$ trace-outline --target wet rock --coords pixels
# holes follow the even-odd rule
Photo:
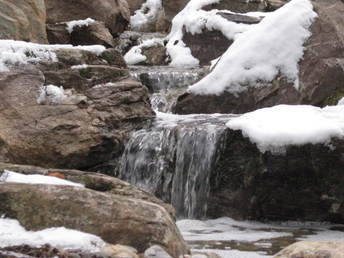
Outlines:
[[[0,160],[15,163],[39,165],[48,167],[79,168],[90,168],[106,162],[119,155],[130,131],[141,126],[143,122],[154,115],[148,100],[148,90],[139,83],[128,78],[128,73],[126,69],[108,65],[106,60],[90,52],[75,50],[62,50],[57,52],[58,62],[43,61],[35,67],[31,66],[17,67],[8,72],[0,72],[0,90],[1,94],[0,129]],[[63,102],[52,105],[40,105],[37,101],[41,93],[41,86],[50,84],[65,87],[65,93]],[[74,65],[84,65],[74,69],[70,67]]]
[[[344,3],[334,0],[327,1],[313,0],[313,4],[319,16],[311,27],[312,36],[305,44],[305,51],[303,59],[299,62],[299,68],[300,90],[296,90],[290,82],[280,75],[271,82],[264,82],[263,87],[255,88],[254,85],[248,85],[248,89],[243,92],[236,95],[226,92],[219,95],[204,95],[186,94],[180,97],[176,107],[176,112],[180,114],[197,113],[239,113],[251,111],[259,108],[272,106],[279,104],[310,104],[320,106],[336,103],[344,94],[344,85],[342,79],[344,75],[344,34],[344,24],[341,18],[344,8]]]
[[[0,0],[0,39],[8,39],[28,41],[39,43],[47,43],[47,38],[45,26],[46,18],[46,14],[44,0],[30,0],[24,1],[16,0],[10,1],[4,0]]]
[[[112,1],[114,0],[98,0],[94,1],[82,0],[75,0],[72,5],[69,0],[45,0],[46,7],[47,13],[47,23],[54,24],[62,22],[66,22],[74,20],[83,20],[88,18],[92,18],[98,21],[104,22],[106,26],[110,31],[113,36],[116,36],[125,30],[129,23],[130,13],[128,3],[124,0]]]
[[[336,242],[308,242],[304,241],[302,242],[298,242],[289,246],[274,256],[276,258],[291,258],[295,257],[302,258],[316,258],[325,257],[329,258],[344,257],[344,244]]]
[[[268,220],[278,220],[282,221],[291,220],[344,222],[343,202],[344,194],[342,182],[343,178],[342,168],[344,164],[343,154],[344,148],[344,141],[339,139],[333,139],[330,145],[316,144],[310,144],[299,146],[289,146],[284,154],[273,154],[269,151],[261,153],[255,145],[239,131],[234,131],[227,129],[218,148],[217,159],[210,181],[210,193],[208,203],[208,216],[214,217],[225,216],[241,219]]]

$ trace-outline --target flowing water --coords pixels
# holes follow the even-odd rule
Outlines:
[[[299,240],[332,241],[344,241],[344,227],[325,224],[292,222],[277,224],[265,224],[257,222],[239,222],[229,218],[222,218],[214,220],[205,220],[207,209],[207,200],[210,188],[209,181],[212,170],[216,161],[217,153],[221,147],[221,139],[226,128],[225,123],[235,115],[221,115],[217,114],[205,115],[172,115],[173,106],[179,95],[185,92],[186,86],[196,82],[207,73],[207,69],[179,69],[167,67],[146,67],[136,66],[131,68],[131,75],[147,86],[151,93],[151,102],[158,115],[155,121],[147,128],[134,132],[126,146],[121,162],[120,177],[134,185],[152,193],[166,202],[170,203],[175,207],[179,220],[177,224],[184,237],[192,249],[199,251],[214,252],[224,258],[246,258],[269,257],[288,245]]]

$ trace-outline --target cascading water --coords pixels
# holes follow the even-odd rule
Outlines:
[[[205,69],[196,69],[184,70],[162,67],[134,67],[131,72],[133,77],[138,79],[149,88],[152,93],[151,101],[153,107],[157,112],[157,117],[149,129],[143,129],[134,133],[127,144],[121,161],[120,178],[152,193],[175,207],[178,217],[195,218],[201,218],[206,216],[207,208],[207,200],[209,192],[209,178],[215,162],[216,153],[222,133],[225,129],[225,122],[229,120],[229,115],[193,115],[181,116],[164,113],[158,111],[170,112],[175,100],[186,87],[200,79],[205,74]]]

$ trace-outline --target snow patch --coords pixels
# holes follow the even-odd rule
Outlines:
[[[9,67],[12,65],[26,64],[31,63],[36,63],[42,60],[46,60],[57,61],[56,54],[53,52],[60,49],[79,49],[89,51],[99,55],[105,50],[105,47],[100,45],[83,46],[61,45],[46,45],[27,42],[22,41],[8,40],[0,40],[0,72],[9,71]]]
[[[38,98],[37,99],[37,103],[41,105],[58,105],[62,104],[64,100],[68,97],[64,90],[62,86],[60,87],[53,85],[49,85],[45,86],[42,86],[40,89],[40,94]]]
[[[284,153],[287,146],[293,145],[316,144],[321,143],[328,144],[333,137],[344,138],[344,106],[329,106],[324,108],[320,108],[312,106],[302,105],[297,106],[287,105],[279,105],[269,108],[265,108],[254,111],[232,119],[225,125],[234,130],[241,130],[244,136],[248,137],[253,143],[255,143],[261,152],[271,151],[273,153]]]
[[[130,17],[130,23],[132,30],[140,30],[143,26],[149,22],[155,20],[158,15],[159,11],[162,9],[162,5],[161,0],[147,0],[141,7],[139,10],[135,11],[134,15]]]
[[[0,177],[0,182],[10,182],[14,183],[33,184],[38,184],[59,185],[65,185],[79,187],[84,187],[84,185],[55,177],[51,176],[47,176],[36,174],[30,175],[26,175],[7,170],[4,170],[4,171]],[[1,237],[0,239],[0,245],[1,243]]]
[[[105,243],[102,239],[97,236],[75,230],[68,229],[63,227],[55,228],[50,228],[39,231],[27,231],[20,224],[17,220],[4,218],[0,218],[0,248],[21,245],[28,245],[34,247],[39,247],[45,244],[49,244],[54,247],[67,249],[78,250],[82,250],[90,252],[99,252],[101,248]]]
[[[344,105],[344,97],[342,98],[338,101],[337,105]]]
[[[313,10],[313,6],[309,0],[292,0],[281,8],[266,16],[259,24],[251,25],[251,28],[242,33],[235,33],[234,42],[223,55],[210,74],[197,83],[189,87],[189,91],[195,94],[220,94],[226,90],[232,93],[238,93],[246,89],[248,85],[254,85],[259,87],[259,82],[271,82],[279,73],[287,77],[290,81],[294,83],[295,88],[299,89],[298,72],[298,63],[302,57],[304,49],[303,45],[312,33],[308,30],[317,15]]]
[[[88,19],[80,20],[75,20],[67,22],[66,23],[67,27],[67,31],[71,34],[73,31],[75,27],[79,27],[88,26],[91,24],[95,23],[96,22],[95,20],[91,18],[86,18]]]

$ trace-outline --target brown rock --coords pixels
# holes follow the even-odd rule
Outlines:
[[[0,162],[0,171],[8,170],[27,175],[32,174],[48,175],[55,174],[62,175],[64,180],[65,179],[85,185],[86,188],[91,189],[96,191],[112,193],[118,195],[138,199],[157,204],[165,208],[168,212],[172,218],[175,218],[175,211],[173,207],[169,204],[165,203],[151,194],[135,187],[126,182],[112,176],[108,176],[103,174],[92,172],[85,172],[77,170],[52,169],[33,166],[25,165],[20,165],[5,163]]]
[[[92,18],[98,21],[105,22],[106,26],[114,36],[124,31],[127,26],[129,22],[130,15],[129,6],[125,0],[96,0],[92,1],[84,0],[74,0],[72,3],[68,0],[45,0],[47,11],[47,23],[53,24],[75,20],[79,20],[88,18]]]
[[[0,39],[8,39],[30,41],[38,43],[47,43],[47,38],[45,26],[46,14],[44,0],[10,0],[12,1],[4,0],[0,0]]]
[[[163,207],[149,202],[108,193],[94,191],[86,188],[48,185],[36,185],[9,183],[0,183],[0,199],[2,204],[0,208],[1,214],[5,214],[6,217],[17,219],[26,229],[35,231],[53,227],[64,227],[79,230],[88,233],[94,234],[100,237],[105,241],[112,244],[119,244],[132,246],[140,252],[142,252],[154,244],[158,244],[164,247],[174,258],[190,252],[172,219]]]
[[[14,68],[9,72],[0,72],[0,111],[0,160],[24,164],[34,164],[49,167],[80,168],[89,168],[108,161],[120,153],[127,138],[129,131],[141,126],[145,120],[151,118],[153,114],[148,99],[148,90],[138,82],[128,79],[128,70],[116,67],[96,64],[101,63],[107,64],[107,61],[90,52],[75,50],[62,50],[57,53],[59,62],[44,61],[36,67],[28,66],[20,68]],[[66,87],[66,97],[60,104],[50,105],[39,105],[36,100],[40,94],[41,86],[51,84]],[[71,70],[71,65],[77,65],[87,63],[91,65]],[[108,83],[112,83],[106,86],[101,86]]]
[[[141,8],[142,4],[146,2],[145,0],[129,0],[128,2],[131,15],[132,15],[136,12],[135,11]]]
[[[257,0],[250,1],[242,0],[222,0],[218,3],[212,4],[205,7],[202,9],[208,10],[213,9],[224,10],[228,10],[234,12],[243,13],[257,11],[262,11],[264,10],[266,6],[264,2],[265,1]]]
[[[310,242],[304,241],[302,242],[298,242],[291,245],[284,249],[274,256],[274,258],[295,258],[293,257],[302,258],[344,258],[344,244],[336,242]]]
[[[67,30],[67,27],[65,23],[60,23],[56,24],[47,24],[46,28],[47,32],[48,42],[51,44],[71,44],[71,41],[70,34]]]
[[[90,24],[86,26],[75,26],[71,34],[71,43],[74,45],[103,45],[106,47],[114,47],[114,40],[108,28],[106,28],[104,23],[103,22],[99,22],[90,23]]]
[[[157,46],[159,47],[154,47],[143,49],[142,54],[146,56],[148,58],[144,61],[144,65],[148,65],[152,66],[157,65],[167,65],[167,59],[166,48],[163,46]]]

